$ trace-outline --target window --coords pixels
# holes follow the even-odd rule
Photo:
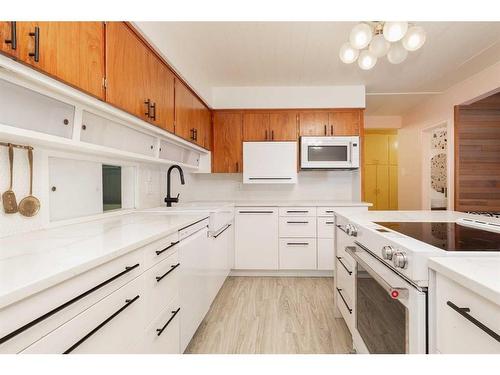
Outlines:
[[[121,209],[122,207],[122,171],[120,166],[102,165],[102,173],[103,195],[103,210],[106,211]]]

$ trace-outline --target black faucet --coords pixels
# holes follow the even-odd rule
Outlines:
[[[178,169],[180,176],[182,186],[183,184],[184,186],[185,182],[182,168],[178,165],[173,165],[168,169],[167,174],[167,195],[164,200],[167,206],[167,207],[171,207],[173,202],[174,203],[178,203],[180,194],[177,195],[177,197],[172,197],[171,194],[171,173],[173,169]]]

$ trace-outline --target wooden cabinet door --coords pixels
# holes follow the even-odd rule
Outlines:
[[[351,111],[337,111],[329,113],[329,124],[328,129],[330,133],[329,135],[340,136],[359,136],[360,132],[360,118],[362,111],[358,110],[353,110]]]
[[[271,140],[276,141],[297,141],[297,112],[277,112],[270,114],[270,126]]]
[[[198,105],[197,111],[199,120],[197,122],[197,137],[196,141],[198,145],[207,149],[211,149],[212,145],[212,137],[211,114],[210,110],[200,101],[197,99]]]
[[[388,144],[388,136],[380,134],[366,134],[364,138],[365,153],[364,156],[365,160],[365,164],[388,164],[389,153]]]
[[[16,32],[18,31],[16,22],[0,21],[0,51],[16,58],[18,54],[19,42],[19,37]]]
[[[193,108],[193,95],[185,85],[180,81],[176,79],[175,82],[175,134],[189,141],[194,141],[193,133],[195,117],[195,112]]]
[[[269,127],[270,121],[270,117],[269,113],[245,113],[243,116],[243,141],[262,141],[271,140],[270,128]]]
[[[154,114],[150,120],[154,124],[163,129],[173,133],[174,131],[174,89],[175,79],[173,74],[170,70],[152,51],[148,51],[147,56],[148,64],[146,67],[147,73],[149,73],[148,86],[151,98],[150,99],[154,104]]]
[[[18,59],[50,75],[101,99],[104,99],[104,71],[105,67],[104,60],[104,22],[17,22],[18,30]],[[38,26],[38,36],[32,35]]]
[[[372,210],[378,210],[377,203],[377,165],[364,165],[364,196],[363,200],[370,203],[374,205],[368,209]]]
[[[147,61],[147,50],[144,44],[126,24],[122,22],[108,22],[106,25],[106,78],[107,82],[106,95],[106,101],[144,120],[149,120],[147,114],[147,106],[146,101],[151,98],[148,92],[147,82],[148,82],[146,71]]]
[[[316,112],[312,111],[310,112],[300,112],[299,116],[300,136],[324,136],[329,135],[328,124],[328,112]]]
[[[242,171],[242,113],[215,112],[214,116],[213,137],[213,173],[236,173]]]
[[[390,187],[389,174],[389,165],[376,165],[377,171],[377,210],[390,210],[389,200],[390,202],[390,190],[389,185]]]

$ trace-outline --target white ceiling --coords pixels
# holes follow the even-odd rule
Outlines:
[[[349,33],[355,22],[136,22],[137,26],[173,66],[204,99],[210,99],[212,87],[237,86],[309,86],[365,84],[367,93],[367,113],[374,115],[401,115],[433,92],[440,92],[500,60],[500,22],[420,22],[427,32],[427,43],[418,51],[411,53],[406,61],[399,65],[392,65],[384,58],[370,71],[361,71],[356,64],[349,65],[343,64],[338,57],[339,46],[347,40]],[[372,94],[403,93],[407,95],[372,95]]]

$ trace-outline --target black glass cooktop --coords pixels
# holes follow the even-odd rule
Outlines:
[[[496,233],[492,232],[460,225],[453,222],[377,222],[377,224],[444,250],[447,251],[500,251],[500,233]]]

